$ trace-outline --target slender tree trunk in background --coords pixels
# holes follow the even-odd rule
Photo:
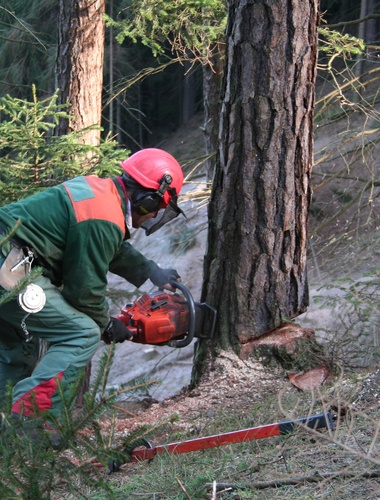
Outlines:
[[[363,56],[364,55],[360,54],[357,57],[357,63],[355,67],[355,72],[356,76],[360,77],[362,75],[363,71]],[[361,5],[359,18],[363,18],[367,15],[368,7],[368,0],[361,0]],[[361,22],[360,24],[359,22],[358,34],[358,38],[365,40],[366,22]]]
[[[379,19],[369,19],[366,23],[365,39],[366,43],[371,44],[376,44],[376,40],[378,40],[380,21],[379,23]],[[367,7],[367,15],[379,13],[377,9],[378,9],[378,0],[368,0]]]
[[[226,42],[226,60],[220,126],[220,141],[209,209],[209,231],[202,298],[218,310],[215,340],[211,343],[203,340],[198,344],[193,374],[193,384],[198,381],[220,349],[228,350],[232,348],[242,357],[250,354],[250,341],[305,311],[308,304],[306,261],[308,230],[308,215],[311,197],[310,177],[313,158],[313,117],[317,53],[318,0],[228,0],[229,14]]]
[[[359,23],[358,31],[358,38],[363,39],[367,45],[376,44],[377,34],[377,28],[378,24],[376,19],[370,19]],[[362,54],[358,54],[357,59],[357,63],[355,67],[355,75],[359,77],[365,73],[365,58],[374,61],[377,59],[377,52],[368,48],[366,56]],[[361,19],[371,14],[376,14],[376,4],[375,0],[361,0],[360,17]]]
[[[60,102],[71,104],[69,111],[72,117],[69,121],[62,121],[57,130],[58,136],[73,131],[77,131],[90,126],[101,124],[103,71],[104,47],[104,21],[102,16],[105,11],[105,0],[59,0],[58,38],[57,69],[57,86],[60,90]],[[100,141],[100,130],[93,130],[87,132],[83,139],[84,144],[98,145]]]
[[[109,50],[108,60],[109,66],[109,92],[108,94],[110,99],[109,104],[109,131],[112,137],[115,128],[114,123],[114,101],[113,97],[114,91],[114,45],[115,43],[113,30],[113,26],[109,26],[109,45],[108,43]],[[109,0],[109,14],[112,19],[113,17],[113,0]]]
[[[60,90],[60,100],[62,104],[70,103],[69,113],[72,117],[68,120],[62,120],[56,130],[56,134],[61,135],[95,125],[100,126],[102,109],[102,96],[105,32],[103,16],[105,9],[105,0],[59,0],[58,47],[56,67],[57,79],[57,86]],[[82,139],[84,144],[95,145],[100,144],[100,130],[90,130],[84,134]],[[77,404],[83,404],[83,395],[89,387],[91,371],[91,363],[89,363],[85,371],[85,376],[83,385],[77,399]]]

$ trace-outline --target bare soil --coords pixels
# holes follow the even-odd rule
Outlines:
[[[118,426],[120,432],[129,431],[137,426],[144,424],[153,424],[166,419],[176,413],[180,418],[175,424],[176,430],[187,431],[195,426],[203,426],[202,419],[209,419],[222,411],[244,413],[248,411],[251,406],[269,392],[273,393],[282,390],[287,383],[284,379],[284,374],[275,373],[266,369],[261,363],[250,360],[244,362],[231,353],[223,352],[215,363],[213,369],[205,380],[200,385],[193,389],[185,387],[176,394],[160,402],[150,398],[137,402],[126,402],[124,408],[135,414],[131,418],[121,419]]]

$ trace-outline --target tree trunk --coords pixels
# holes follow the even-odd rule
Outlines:
[[[209,211],[208,251],[205,260],[202,300],[207,301],[219,311],[214,342],[201,341],[197,349],[193,375],[195,382],[206,368],[205,355],[217,356],[219,349],[233,349],[240,355],[247,355],[251,341],[305,311],[308,304],[306,261],[308,229],[308,215],[311,196],[310,177],[313,158],[313,116],[317,52],[318,0],[239,0],[229,0],[229,13],[226,44],[226,61],[220,125],[220,141]]]
[[[105,0],[59,0],[58,47],[56,66],[57,80],[57,86],[60,90],[60,102],[63,104],[70,103],[69,113],[72,117],[68,120],[61,120],[55,132],[58,136],[95,125],[100,126],[101,121],[104,50],[105,36],[103,15],[105,11]],[[94,145],[100,144],[100,129],[87,131],[82,138],[83,144]],[[77,404],[83,404],[83,395],[89,387],[91,370],[91,362],[85,370],[85,376],[83,385],[77,399]]]
[[[358,54],[357,59],[357,63],[355,67],[355,75],[360,78],[363,72],[363,65],[364,61],[363,58],[363,54]],[[365,17],[367,14],[368,4],[368,0],[361,0],[361,5],[359,18],[361,19]],[[365,40],[366,24],[366,22],[361,22],[360,24],[359,22],[358,33],[358,38]]]
[[[366,44],[375,44],[378,39],[379,31],[379,19],[370,19],[366,21],[365,40]],[[367,11],[367,15],[376,14],[377,12],[376,8],[377,4],[376,0],[368,0]]]
[[[203,85],[204,99],[203,97],[205,123],[204,124],[204,133],[206,154],[208,156],[206,169],[208,182],[212,180],[215,168],[216,154],[218,146],[219,121],[220,117],[221,93],[221,83],[223,72],[223,64],[221,54],[217,53],[212,59],[212,67],[206,64],[203,68]]]
[[[104,45],[104,21],[102,16],[105,11],[105,0],[60,0],[58,31],[59,31],[57,61],[57,86],[60,90],[60,103],[70,103],[69,111],[71,116],[70,120],[61,122],[57,129],[57,134],[61,135],[95,125],[99,126],[101,122]],[[84,144],[97,145],[100,141],[100,130],[91,130],[84,135],[83,140]]]

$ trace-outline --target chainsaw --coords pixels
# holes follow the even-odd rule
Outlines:
[[[145,293],[133,303],[126,304],[116,318],[124,323],[133,334],[131,341],[137,343],[182,348],[188,346],[194,338],[213,338],[217,314],[215,309],[208,304],[195,302],[188,288],[180,282],[175,281],[171,283],[174,288],[179,290],[183,293],[171,293],[160,290],[149,294]],[[207,319],[207,325],[211,325],[207,333],[202,330]]]

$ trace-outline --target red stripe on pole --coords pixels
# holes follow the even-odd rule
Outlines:
[[[204,437],[196,439],[159,446],[149,449],[142,449],[134,450],[131,454],[131,458],[128,462],[133,462],[152,459],[158,454],[166,453],[171,454],[179,454],[217,447],[235,443],[276,436],[281,435],[279,423],[252,428],[245,429],[223,434]]]

